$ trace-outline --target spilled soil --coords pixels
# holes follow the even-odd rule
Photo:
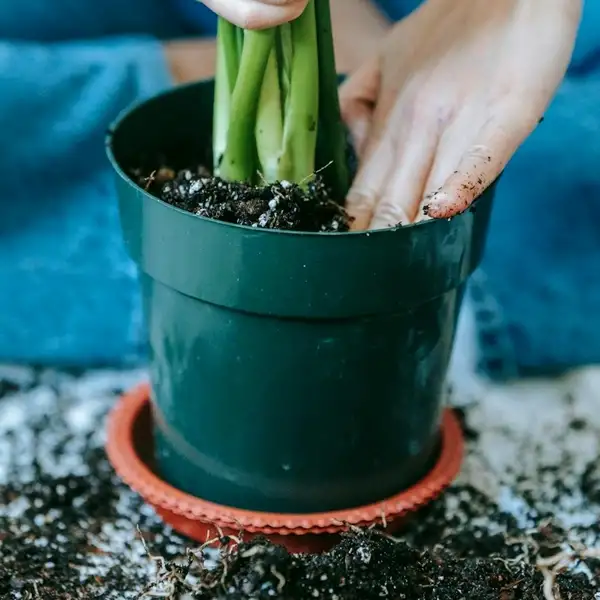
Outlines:
[[[514,475],[504,470],[503,493],[516,500],[517,510],[510,510],[483,480],[494,475],[490,466],[471,472],[412,520],[394,540],[376,530],[350,531],[331,552],[313,556],[295,556],[263,539],[237,541],[231,538],[220,539],[221,558],[211,550],[199,548],[163,525],[153,511],[116,479],[104,453],[103,419],[120,391],[134,384],[125,372],[69,374],[64,372],[26,370],[3,375],[0,370],[0,598],[10,600],[47,600],[156,598],[212,600],[289,599],[367,600],[385,598],[393,600],[596,600],[600,585],[600,487],[596,453],[577,466],[581,446],[569,444],[588,430],[591,440],[599,424],[578,415],[577,421],[567,419],[552,447],[561,451],[549,458],[546,449],[520,449]],[[461,415],[468,432],[468,463],[479,459],[490,443],[489,424],[481,428],[466,408]],[[502,452],[529,439],[498,428]],[[525,459],[533,460],[533,470],[524,476]],[[548,441],[546,432],[534,445]]]
[[[494,599],[507,600],[569,599],[574,600],[594,600],[598,585],[592,578],[600,577],[600,561],[574,549],[571,565],[584,564],[589,573],[565,573],[565,567],[556,569],[565,532],[547,525],[538,531],[512,538],[505,534],[493,536],[466,531],[448,544],[418,545],[412,540],[393,538],[375,529],[349,531],[331,551],[320,555],[291,555],[283,548],[261,537],[240,545],[229,537],[221,539],[221,557],[211,569],[205,568],[202,553],[189,553],[186,563],[168,564],[159,572],[159,578],[147,586],[144,591],[149,596],[159,590],[174,599],[185,593],[199,600],[249,600],[326,598],[332,600],[374,600],[379,598],[434,600]],[[546,561],[547,567],[537,564],[538,560]],[[405,535],[411,537],[410,529]]]
[[[391,540],[374,532],[349,533],[329,554],[312,557],[291,557],[284,551],[265,542],[258,542],[240,547],[233,557],[228,557],[227,570],[220,593],[200,592],[198,598],[327,598],[373,600],[377,598],[459,600],[463,598],[539,599],[544,577],[535,567],[500,557],[474,558],[462,558],[442,547],[418,549],[404,542]],[[559,578],[556,585],[563,597],[592,599],[595,593],[584,576]]]
[[[204,167],[176,170],[166,167],[148,173],[138,170],[133,173],[136,182],[157,197],[174,206],[194,214],[224,222],[257,228],[307,232],[347,232],[351,222],[343,207],[332,199],[327,188],[318,176],[305,187],[285,182],[255,186],[234,182],[229,182],[213,177]]]

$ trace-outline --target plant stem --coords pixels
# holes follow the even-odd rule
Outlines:
[[[239,36],[243,35],[243,31],[220,17],[218,21],[217,44],[217,60],[215,84],[214,114],[213,121],[213,159],[215,175],[219,175],[221,161],[227,145],[227,138],[231,109],[231,99],[238,75],[241,51],[238,45]]]
[[[278,27],[277,44],[277,51],[278,69],[280,81],[280,87],[282,95],[282,106],[285,112],[287,109],[287,105],[290,92],[291,78],[291,68],[293,57],[293,46],[291,25],[287,23]]]
[[[282,173],[281,154],[283,139],[283,107],[284,97],[281,90],[278,70],[278,53],[275,46],[271,51],[268,61],[262,86],[256,122],[256,142],[258,158],[260,163],[262,177],[268,182],[272,182],[285,178],[286,174]]]
[[[291,23],[293,54],[291,66],[290,89],[285,117],[282,159],[291,165],[291,181],[301,184],[307,183],[315,173],[315,155],[317,139],[317,130],[319,119],[319,88],[317,36],[314,0],[310,0],[302,15]]]
[[[330,165],[323,171],[324,179],[333,192],[334,197],[343,204],[350,185],[350,176],[347,162],[346,147],[347,149],[346,132],[341,116],[338,91],[338,78],[336,69],[330,6],[329,0],[314,0],[315,4],[318,47],[319,95],[320,116],[319,131],[320,166]]]
[[[307,186],[318,168],[324,168],[323,176],[337,199],[343,200],[349,187],[349,175],[346,162],[346,136],[340,113],[329,0],[310,0],[302,15],[292,22],[272,29],[245,32],[223,20],[219,20],[213,147],[215,158],[215,174],[227,180],[254,183],[258,172],[268,182],[285,180]]]
[[[238,74],[231,100],[226,146],[220,165],[220,176],[229,181],[252,182],[257,172],[255,130],[257,112],[262,91],[262,86],[269,57],[274,46],[275,36],[275,29],[254,31],[246,31],[244,35],[243,46]]]

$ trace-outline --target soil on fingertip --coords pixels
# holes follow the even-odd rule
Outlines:
[[[305,187],[283,181],[259,186],[236,182],[229,182],[213,176],[206,168],[201,166],[178,170],[168,167],[149,172],[138,169],[133,172],[134,178],[139,185],[155,196],[167,203],[194,214],[224,222],[256,228],[306,232],[345,232],[349,230],[351,221],[344,208],[332,198],[322,179],[318,175]]]

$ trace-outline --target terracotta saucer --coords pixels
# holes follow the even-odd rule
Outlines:
[[[383,523],[389,531],[397,530],[405,518],[433,500],[450,484],[459,472],[463,457],[464,439],[460,423],[452,410],[447,409],[443,416],[439,459],[429,473],[418,483],[394,496],[370,505],[347,510],[308,514],[283,514],[256,512],[215,504],[187,494],[173,487],[160,478],[154,468],[151,426],[150,388],[148,384],[142,384],[121,397],[111,412],[108,422],[108,435],[106,448],[109,460],[122,480],[154,507],[158,514],[177,531],[199,542],[225,535],[236,535],[243,530],[245,540],[255,535],[263,535],[295,552],[315,552],[325,550],[334,543],[338,534],[352,525],[363,527],[376,523]]]

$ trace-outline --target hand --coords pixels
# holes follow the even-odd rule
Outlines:
[[[501,172],[515,151],[537,125],[564,76],[573,48],[581,12],[581,0],[427,0],[418,10],[396,25],[373,60],[364,65],[346,82],[341,91],[342,113],[350,128],[360,160],[360,168],[348,199],[348,210],[355,219],[353,229],[378,229],[427,218],[447,218],[465,210]]]
[[[247,29],[263,29],[291,21],[300,16],[308,3],[308,0],[201,0],[207,7],[237,26]]]
[[[164,43],[164,49],[165,55],[174,81],[178,84],[183,84],[210,78],[214,76],[216,59],[216,45],[214,40],[178,40]]]

